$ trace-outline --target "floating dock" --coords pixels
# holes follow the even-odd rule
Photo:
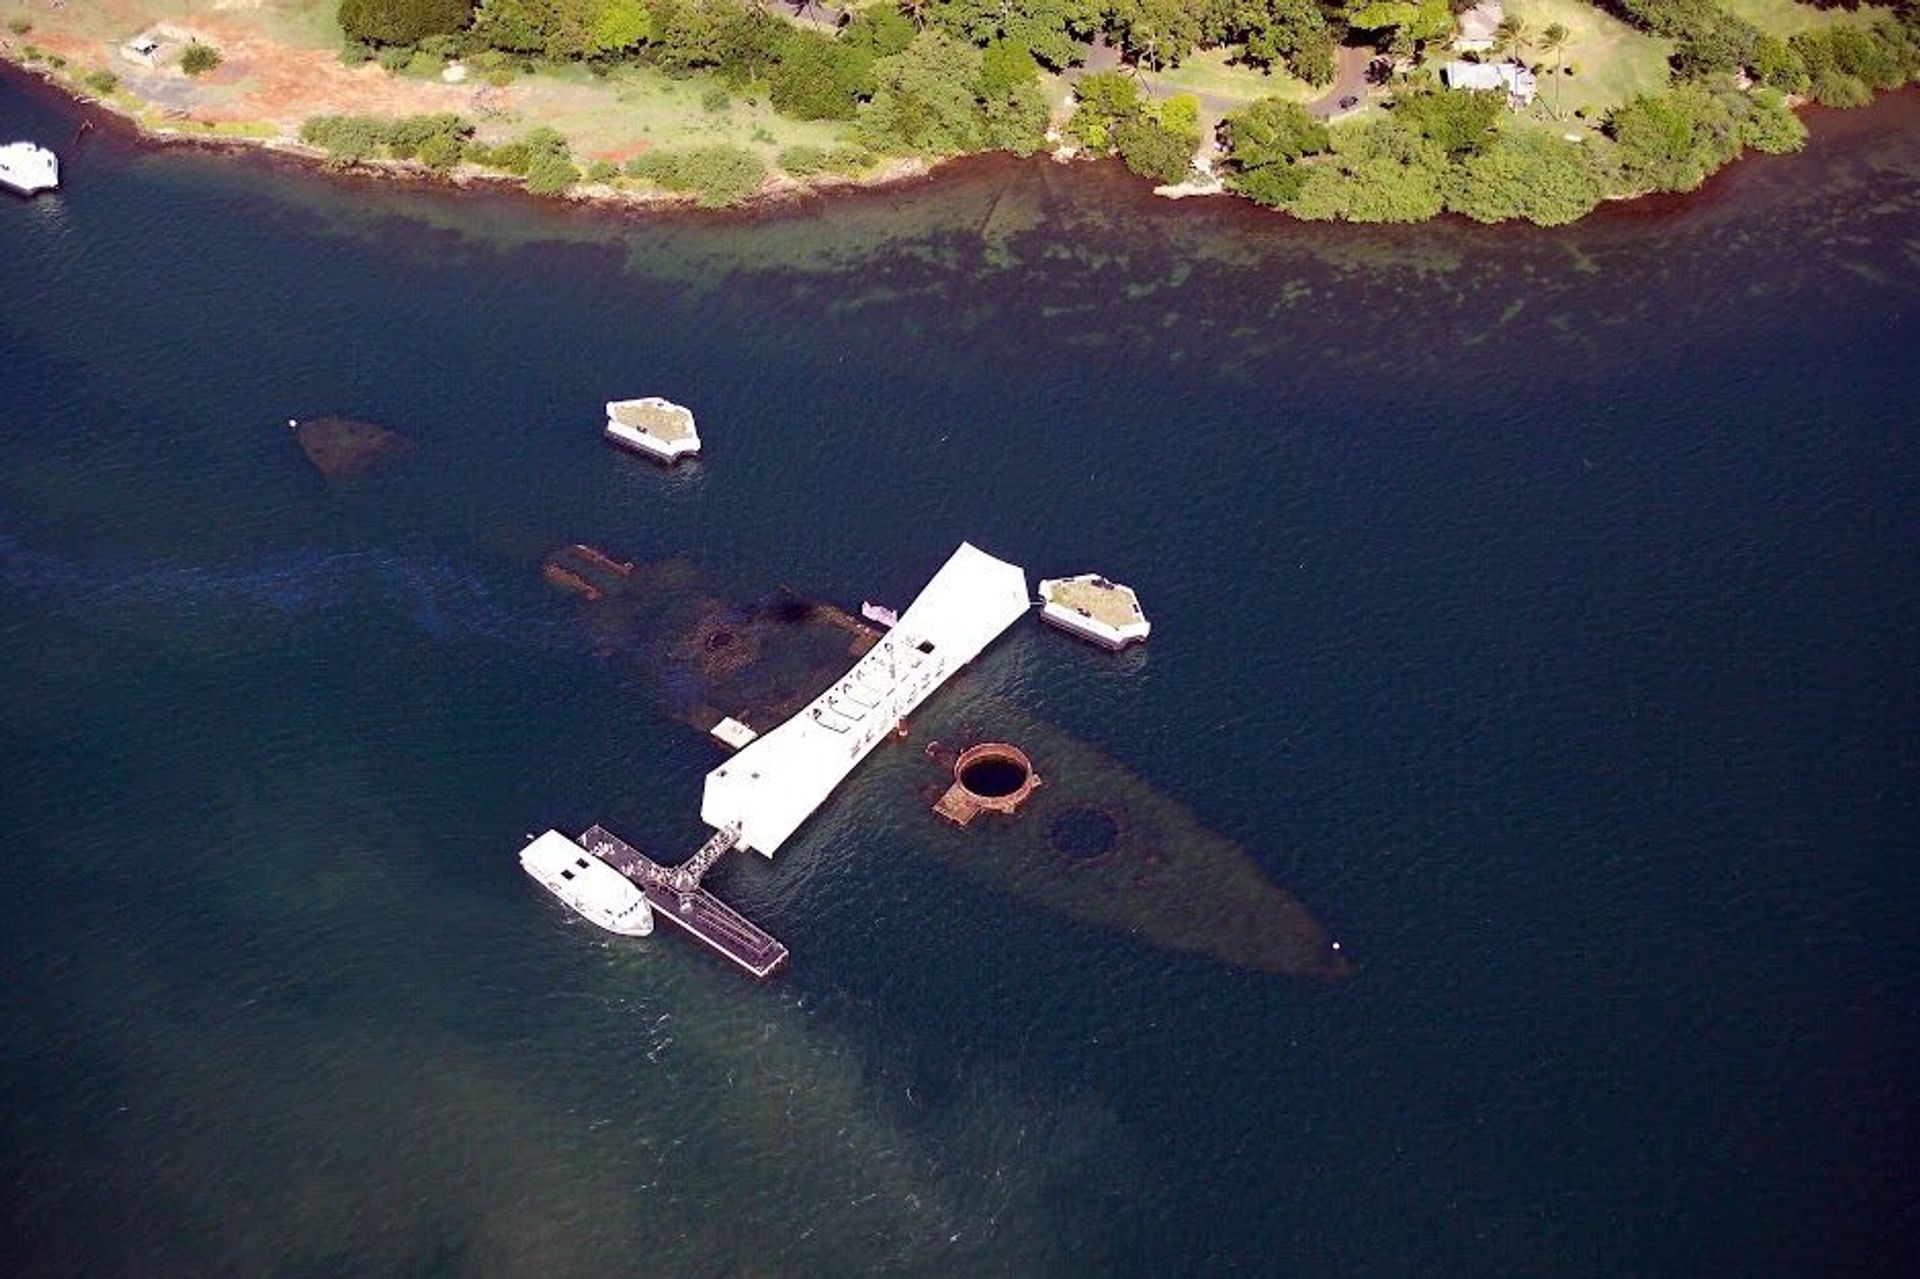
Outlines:
[[[57,189],[59,184],[59,163],[54,152],[31,142],[21,141],[0,145],[0,185],[22,196],[30,197],[43,192]]]
[[[786,964],[790,954],[784,945],[716,897],[699,883],[706,870],[735,844],[729,831],[721,831],[688,862],[678,867],[661,866],[601,826],[592,826],[577,841],[584,849],[623,874],[642,889],[657,920],[665,920],[756,978],[767,978]]]
[[[1146,639],[1151,629],[1133,589],[1093,573],[1075,577],[1043,580],[1040,584],[1042,618],[1055,626],[1114,651]]]
[[[894,732],[924,700],[1030,609],[1024,570],[963,543],[880,641],[835,684],[792,718],[762,735],[707,775],[700,817],[713,828],[739,830],[739,845],[771,857],[881,740]]]
[[[605,405],[607,418],[605,434],[610,441],[669,465],[700,452],[700,440],[691,410],[659,397],[648,397],[640,399],[609,402]]]

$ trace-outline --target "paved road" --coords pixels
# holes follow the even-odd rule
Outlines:
[[[1364,103],[1368,87],[1367,72],[1375,51],[1366,47],[1342,46],[1338,52],[1336,79],[1328,91],[1308,105],[1309,114],[1318,119],[1328,119],[1358,107],[1342,109],[1339,104],[1343,98],[1352,97]]]

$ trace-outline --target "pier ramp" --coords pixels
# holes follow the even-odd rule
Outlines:
[[[771,857],[873,748],[948,679],[1030,609],[1031,602],[1024,570],[963,542],[883,638],[832,687],[783,724],[762,735],[706,776],[701,817],[712,828],[738,830],[737,845]]]

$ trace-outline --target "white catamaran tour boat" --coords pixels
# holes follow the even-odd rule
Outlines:
[[[610,864],[586,851],[581,845],[558,831],[549,830],[529,843],[519,855],[524,870],[571,909],[607,931],[626,936],[648,936],[654,928],[653,912],[641,888]]]
[[[30,142],[21,141],[0,145],[0,184],[23,197],[58,188],[59,171],[58,159],[52,151]]]

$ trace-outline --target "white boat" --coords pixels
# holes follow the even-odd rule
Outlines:
[[[0,145],[0,184],[24,197],[58,188],[59,171],[58,158],[52,151],[30,142],[21,141]]]
[[[670,465],[683,457],[698,454],[700,442],[693,414],[689,409],[659,397],[647,397],[641,399],[607,402],[605,435],[609,440]]]
[[[549,830],[529,843],[520,855],[523,870],[575,912],[606,931],[626,936],[647,936],[653,931],[653,913],[641,889],[611,865],[583,849],[581,845],[557,830]]]

